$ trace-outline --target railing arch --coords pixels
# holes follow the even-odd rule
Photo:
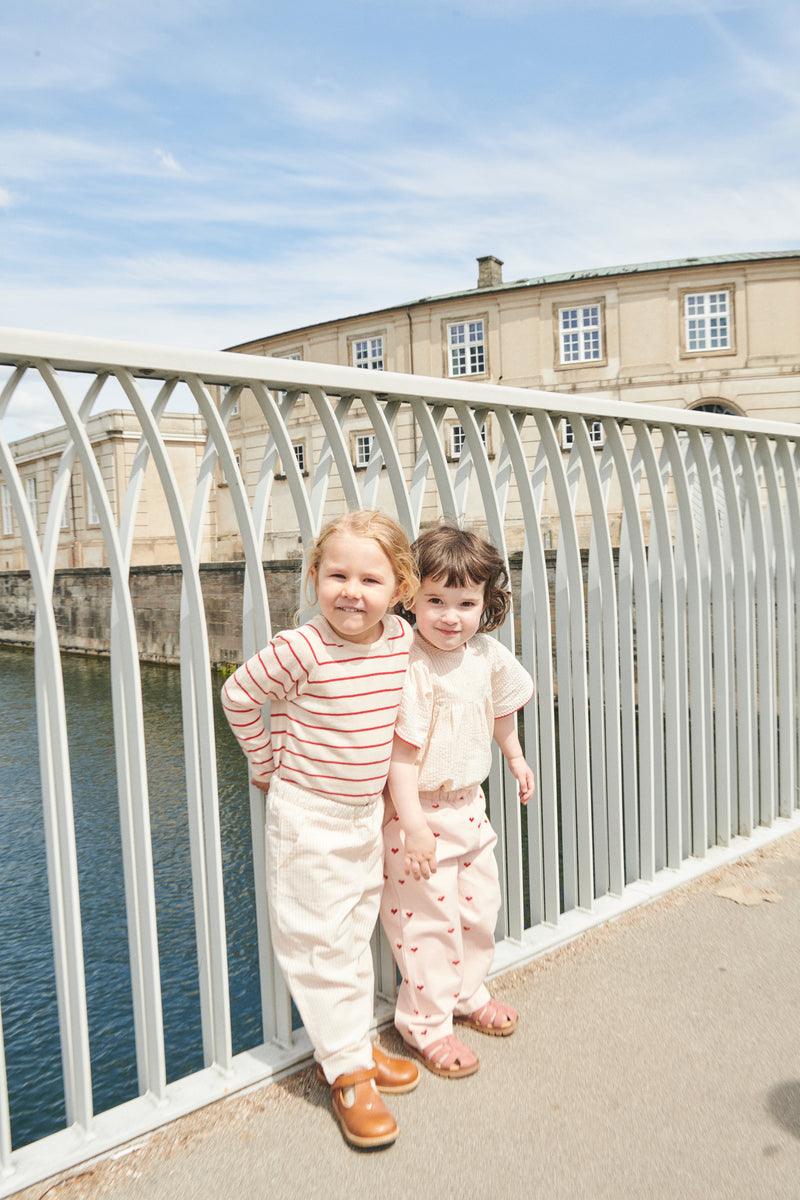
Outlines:
[[[0,465],[36,600],[36,677],[53,937],[56,955],[67,1127],[42,1143],[12,1149],[13,1122],[0,1044],[0,1170],[12,1190],[238,1087],[280,1075],[304,1060],[310,1049],[302,1031],[292,1029],[289,995],[273,963],[264,890],[263,797],[253,788],[250,803],[258,927],[262,1044],[232,1054],[207,619],[199,578],[224,479],[245,567],[242,595],[242,658],[264,643],[272,630],[270,589],[262,566],[271,524],[288,511],[305,551],[325,520],[343,508],[380,507],[396,515],[411,537],[438,518],[473,523],[487,532],[514,569],[515,613],[498,634],[532,672],[537,690],[521,721],[538,791],[523,812],[497,759],[489,779],[490,811],[498,829],[503,900],[496,966],[512,966],[700,870],[798,824],[798,759],[800,755],[800,428],[698,411],[677,412],[604,400],[254,356],[138,346],[8,330],[0,332]],[[80,467],[95,499],[113,585],[114,710],[140,1097],[109,1112],[93,1112],[66,716],[53,593],[63,510],[72,476]],[[187,788],[205,1069],[176,1083],[166,1083],[136,635],[128,580],[148,462],[159,475],[182,575],[180,659]],[[31,375],[47,385],[65,425],[41,545],[20,470],[20,444],[10,445],[1,432],[10,407]],[[87,432],[95,407],[112,389],[127,401],[141,437],[115,513]],[[188,507],[175,476],[162,427],[178,398],[202,419],[207,437]],[[259,426],[239,431],[259,471],[238,470],[231,429],[236,401],[252,395]],[[391,1013],[394,967],[376,939],[379,1021]],[[292,437],[303,421],[317,453],[307,478],[295,458]],[[362,474],[352,459],[353,428],[370,430],[375,446]],[[451,463],[443,439],[449,414],[464,431],[460,459]],[[79,402],[73,404],[66,384],[74,375],[90,379]],[[485,445],[482,429],[492,423],[495,448]]]

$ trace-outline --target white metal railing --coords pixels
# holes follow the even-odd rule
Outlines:
[[[476,515],[503,553],[510,524],[523,528],[518,626],[509,620],[498,635],[520,655],[536,681],[535,697],[523,713],[526,751],[538,780],[534,800],[522,811],[497,759],[489,781],[490,813],[500,835],[504,895],[497,964],[511,967],[598,919],[683,879],[692,859],[713,863],[715,850],[798,822],[800,631],[800,428],[500,387],[234,354],[176,350],[0,330],[0,469],[23,540],[36,601],[35,657],[40,756],[67,1119],[65,1131],[12,1154],[7,1082],[0,1052],[0,1165],[5,1193],[241,1086],[285,1072],[309,1053],[304,1033],[292,1033],[289,998],[273,963],[265,904],[262,795],[251,795],[264,1044],[242,1054],[232,1054],[209,651],[199,573],[202,534],[214,476],[221,466],[235,510],[246,566],[243,600],[245,657],[270,636],[270,615],[261,557],[279,457],[304,545],[336,507],[391,507],[412,538],[431,514],[457,520]],[[67,730],[52,593],[60,519],[75,464],[80,463],[100,520],[113,585],[111,651],[119,800],[140,1098],[104,1114],[93,1110]],[[156,466],[171,515],[182,570],[181,671],[187,785],[205,1070],[173,1085],[166,1080],[140,679],[128,576],[142,479],[149,460]],[[41,540],[1,421],[16,393],[31,377],[44,382],[68,431]],[[117,524],[85,429],[91,412],[111,384],[123,392],[143,432]],[[158,423],[178,393],[190,398],[209,431],[192,504],[186,513]],[[248,390],[269,427],[258,484],[247,491],[226,429],[233,404]],[[309,396],[325,439],[308,481],[295,460],[288,422],[301,395]],[[371,423],[377,443],[365,473],[353,469],[347,423],[359,404]],[[393,961],[377,939],[380,1020],[394,989]],[[460,461],[449,463],[443,442],[443,421],[449,413],[463,426]],[[480,431],[489,413],[501,434],[497,459],[490,459]],[[541,533],[545,514],[558,539],[551,555]],[[571,449],[565,454],[559,432],[564,417],[572,427]],[[399,433],[414,418],[415,450]],[[590,515],[588,537],[578,528],[581,505]]]

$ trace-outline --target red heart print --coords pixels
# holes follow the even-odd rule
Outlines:
[[[439,902],[444,902],[445,898],[445,896],[443,895],[437,898]]]
[[[411,918],[413,916],[413,912],[406,911],[405,915],[406,915],[407,918]]]
[[[448,934],[452,934],[454,931],[454,927],[449,929],[448,930]]]
[[[471,862],[469,861],[468,861],[464,863],[464,867],[467,868],[471,866]]]
[[[459,965],[460,961],[461,960],[453,960],[453,965]]]
[[[417,990],[424,990],[424,985],[417,985]]]
[[[471,901],[472,901],[473,897],[471,896],[466,896],[465,898],[468,902]]]
[[[411,952],[415,953],[418,951],[418,947],[411,947]]]
[[[392,847],[391,850],[392,853],[395,854],[399,852],[399,848],[397,847]]]
[[[392,908],[391,911],[392,915],[396,915],[398,911],[398,909],[396,908]]]

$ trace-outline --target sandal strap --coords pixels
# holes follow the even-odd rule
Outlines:
[[[474,1055],[455,1035],[451,1034],[426,1045],[422,1051],[423,1055],[436,1065],[447,1069],[457,1062],[464,1066],[475,1059]]]
[[[511,1023],[515,1020],[516,1014],[512,1008],[491,997],[485,1004],[471,1014],[471,1018],[479,1023],[500,1029],[505,1022]],[[501,1019],[500,1025],[495,1024],[498,1015]],[[484,1019],[488,1011],[488,1021]]]
[[[359,1084],[376,1078],[378,1070],[374,1065],[371,1069],[362,1069],[352,1073],[338,1076],[330,1086],[333,1089],[341,1089]]]

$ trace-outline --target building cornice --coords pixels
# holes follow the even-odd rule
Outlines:
[[[754,263],[790,259],[800,259],[800,248],[782,251],[763,251],[743,252],[593,268],[536,277],[531,277],[484,287],[433,295],[372,310],[317,322],[257,337],[227,348],[227,352],[236,352],[260,342],[291,337],[328,326],[376,319],[386,314],[437,304],[537,287],[543,287],[595,279],[609,279],[672,270],[699,268],[730,264]]]

